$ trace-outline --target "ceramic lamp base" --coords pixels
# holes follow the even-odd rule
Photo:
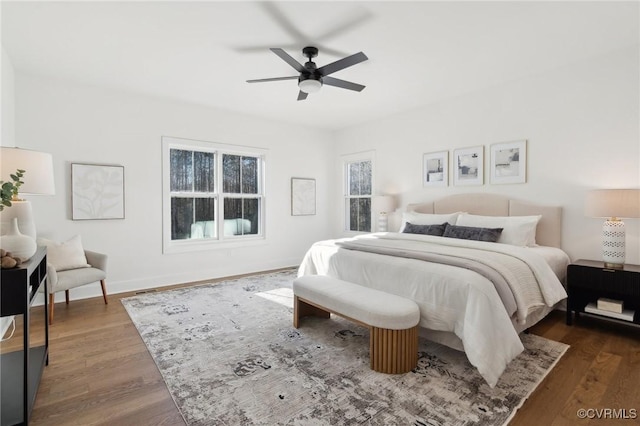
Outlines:
[[[32,238],[21,233],[18,227],[18,219],[14,218],[11,223],[11,227],[5,235],[0,236],[0,247],[11,254],[12,257],[17,258],[24,262],[30,259],[35,253],[37,249],[36,241]]]
[[[5,207],[3,211],[0,214],[0,235],[10,232],[12,225],[13,219],[17,217],[18,223],[18,227],[21,233],[34,239],[36,239],[36,231],[32,209],[31,203],[26,200],[22,200],[18,201],[12,201],[11,207]]]
[[[385,213],[380,213],[378,217],[378,231],[381,232],[387,232],[388,228],[388,215]]]
[[[607,268],[622,268],[625,262],[625,225],[623,221],[619,220],[606,220],[603,225],[603,260]]]

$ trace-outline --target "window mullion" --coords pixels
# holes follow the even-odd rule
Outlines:
[[[224,240],[224,200],[225,200],[223,184],[224,175],[223,164],[223,154],[219,152],[215,159],[216,169],[216,181],[215,190],[219,193],[218,204],[218,209],[216,213],[217,225],[217,232],[219,240]]]
[[[195,195],[195,182],[196,178],[195,161],[195,151],[191,150],[191,189],[191,193]],[[192,215],[191,219],[192,227],[196,220],[196,199],[193,195],[191,199],[192,211]]]

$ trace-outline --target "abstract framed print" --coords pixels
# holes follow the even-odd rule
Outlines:
[[[124,219],[125,215],[124,198],[124,166],[71,163],[72,220]]]
[[[525,183],[526,179],[527,147],[527,140],[520,140],[512,142],[498,143],[491,145],[490,174],[491,184],[502,184]]]
[[[449,170],[448,165],[449,159],[449,155],[448,151],[440,151],[442,152],[427,153],[423,155],[423,186],[427,187],[434,186],[442,187],[443,186],[448,186],[448,180]]]
[[[483,185],[484,181],[484,146],[477,146],[475,147],[455,149],[453,161],[454,185]]]

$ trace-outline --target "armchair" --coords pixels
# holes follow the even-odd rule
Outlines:
[[[49,296],[49,324],[53,323],[55,293],[64,290],[66,304],[69,304],[69,289],[99,281],[101,285],[104,303],[108,304],[105,281],[106,277],[107,255],[91,251],[84,250],[85,257],[90,267],[86,267],[66,270],[58,271],[51,264],[47,264],[47,285]]]

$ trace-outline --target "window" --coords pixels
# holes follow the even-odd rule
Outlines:
[[[163,137],[164,175],[163,204],[165,212],[163,222],[163,242],[164,252],[197,250],[217,245],[223,242],[263,239],[264,235],[263,224],[264,187],[263,180],[265,150]]]
[[[223,154],[223,175],[224,217],[225,221],[233,221],[232,226],[225,226],[225,236],[238,235],[254,235],[258,234],[261,198],[259,192],[259,157]]]
[[[370,154],[363,158],[346,158],[345,163],[345,208],[346,212],[345,229],[348,231],[367,232],[371,232],[371,218],[372,214],[371,207],[373,180],[373,161]]]

